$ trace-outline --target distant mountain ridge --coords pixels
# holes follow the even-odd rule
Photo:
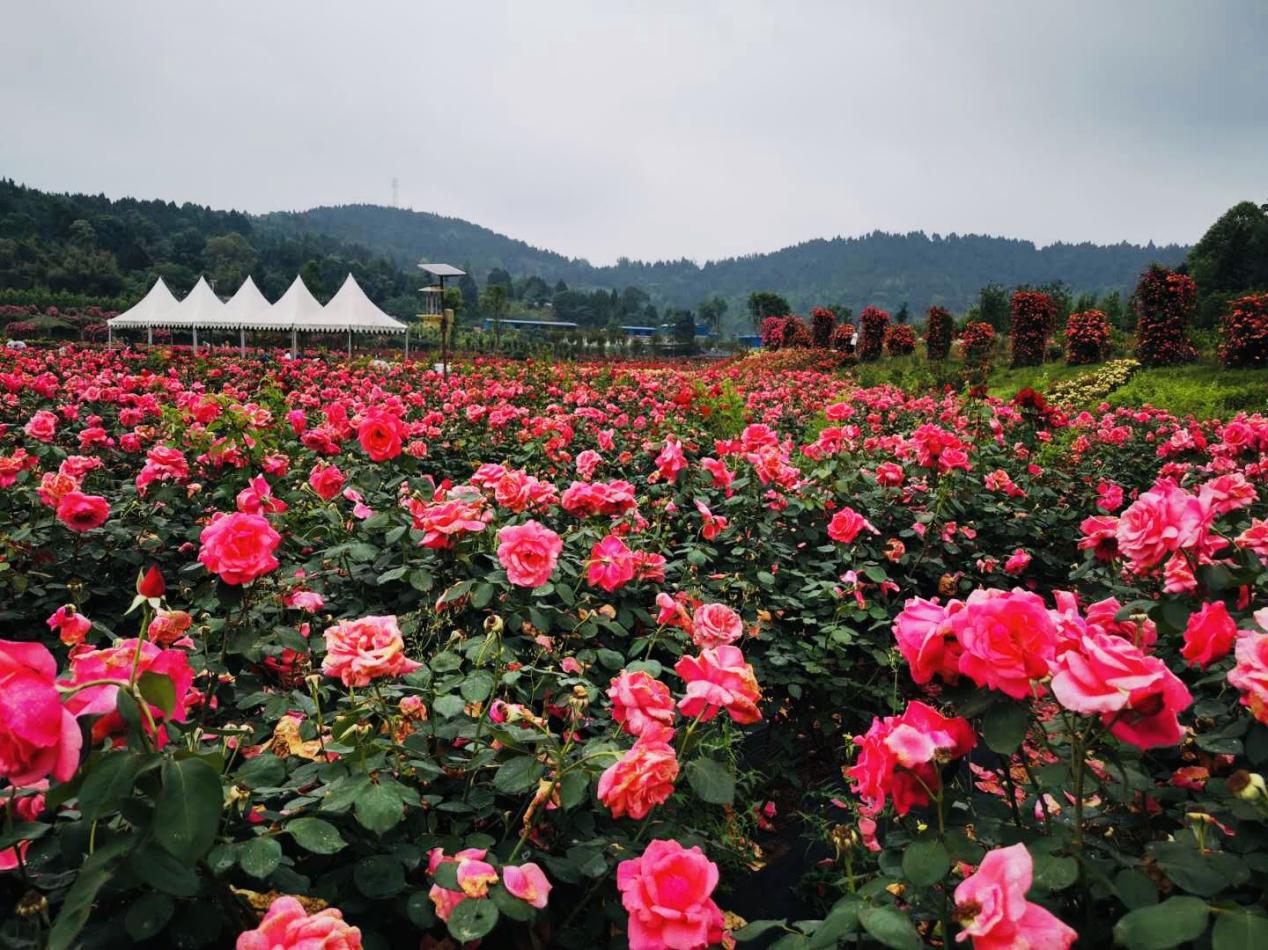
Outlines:
[[[868,304],[894,309],[906,301],[916,314],[937,303],[959,313],[971,305],[983,285],[993,282],[1006,286],[1064,281],[1074,293],[1131,292],[1140,273],[1154,262],[1175,266],[1186,257],[1188,246],[1120,243],[1111,245],[1057,243],[1041,248],[1027,240],[976,235],[893,234],[877,231],[863,236],[814,239],[774,251],[696,264],[689,260],[646,262],[623,260],[603,267],[546,250],[457,218],[374,205],[341,205],[263,215],[259,221],[284,232],[327,236],[359,245],[407,267],[426,257],[468,266],[481,283],[493,268],[503,268],[516,277],[539,276],[551,284],[561,279],[575,289],[641,287],[659,304],[690,308],[709,296],[719,295],[732,303],[732,313],[754,289],[782,293],[800,313],[820,304],[845,304],[857,311]]]

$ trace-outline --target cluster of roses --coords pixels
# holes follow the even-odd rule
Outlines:
[[[1082,365],[1102,362],[1110,337],[1110,326],[1106,314],[1098,310],[1089,310],[1083,312],[1071,314],[1068,319],[1065,333],[1066,347],[1066,362],[1070,365]]]
[[[897,357],[909,355],[915,351],[917,339],[914,329],[909,324],[894,324],[888,328],[885,337],[885,351],[891,357]]]
[[[858,352],[860,360],[871,361],[878,359],[881,355],[890,319],[889,312],[869,305],[860,314]]]
[[[926,315],[925,333],[926,351],[928,358],[935,361],[945,360],[949,356],[954,330],[954,320],[949,311],[939,306],[931,306]]]
[[[1137,316],[1137,344],[1136,357],[1145,366],[1170,365],[1192,361],[1198,352],[1188,337],[1188,329],[1196,304],[1197,288],[1192,278],[1155,264],[1141,276],[1132,299]]]
[[[1268,293],[1253,294],[1230,300],[1221,323],[1221,334],[1220,357],[1225,367],[1258,367],[1268,365]]]
[[[815,348],[826,350],[831,346],[833,334],[836,329],[836,315],[833,311],[820,307],[816,307],[811,309],[811,327],[812,343]]]
[[[668,686],[641,670],[624,670],[612,680],[608,691],[614,721],[636,740],[632,748],[602,774],[598,787],[599,798],[615,817],[642,818],[672,795],[680,767],[673,743],[678,713],[692,720],[692,726],[713,720],[723,709],[737,724],[751,724],[760,720],[760,691],[752,667],[734,644],[744,634],[740,616],[726,605],[715,603],[699,605],[689,615],[685,597],[674,598],[662,593],[658,596],[659,622],[686,631],[700,653],[679,658],[674,671],[685,684],[684,695],[675,703]]]
[[[1038,365],[1043,362],[1048,336],[1052,329],[1054,314],[1054,305],[1051,295],[1041,292],[1020,290],[1013,293],[1011,301],[1011,320],[1009,333],[1011,348],[1011,362],[1013,366],[1025,366]]]

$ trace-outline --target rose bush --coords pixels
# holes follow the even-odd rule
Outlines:
[[[446,376],[418,366],[304,359],[267,365],[235,356],[83,348],[0,353],[0,618],[0,794],[6,814],[0,845],[0,935],[14,945],[250,946],[318,938],[333,946],[395,946],[434,940],[694,946],[777,934],[785,946],[827,946],[842,938],[894,946],[1039,940],[1067,946],[1072,932],[1143,947],[1157,930],[1215,943],[1260,932],[1268,725],[1266,417],[1184,420],[1153,409],[1062,410],[1036,394],[1017,402],[856,388],[827,355],[792,350],[705,366],[468,362]],[[745,895],[800,827],[823,831],[795,902],[787,886]],[[58,508],[71,492],[105,501],[106,517],[63,518]]]

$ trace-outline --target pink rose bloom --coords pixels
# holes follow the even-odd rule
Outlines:
[[[1115,598],[1111,597],[1089,605],[1086,610],[1086,619],[1089,624],[1100,627],[1104,632],[1123,637],[1136,645],[1143,651],[1149,652],[1157,641],[1157,628],[1153,621],[1144,616],[1139,621],[1114,619],[1123,605]]]
[[[575,465],[578,472],[582,478],[588,481],[592,478],[595,470],[603,461],[602,456],[596,451],[587,449],[578,454],[575,461]]]
[[[384,408],[374,408],[365,413],[358,428],[358,440],[362,448],[373,461],[380,462],[387,461],[400,455],[402,448],[402,437],[405,433],[405,428],[400,418]]]
[[[827,529],[829,537],[841,544],[851,544],[864,529],[872,534],[879,534],[878,530],[864,517],[849,507],[843,507],[834,514]]]
[[[1253,518],[1250,526],[1233,540],[1238,547],[1251,550],[1263,560],[1268,561],[1268,520]]]
[[[1022,573],[1030,563],[1032,559],[1031,555],[1021,548],[1017,548],[1005,563],[1004,568],[1005,573],[1011,575],[1017,575]]]
[[[328,908],[309,915],[295,897],[285,896],[274,899],[258,928],[239,934],[235,950],[360,950],[362,943],[359,929],[347,924],[338,909]]]
[[[64,605],[48,618],[46,622],[49,629],[58,631],[61,642],[68,646],[76,646],[83,642],[91,627],[91,621],[83,615],[77,612],[73,605]]]
[[[1243,693],[1239,701],[1249,709],[1257,721],[1268,725],[1268,635],[1243,630],[1236,643],[1235,650],[1236,664],[1228,675],[1228,682]]]
[[[483,860],[477,859],[463,859],[458,862],[457,881],[464,895],[471,898],[482,898],[487,896],[489,887],[496,884],[499,876],[493,866]]]
[[[262,476],[257,476],[248,481],[248,486],[238,493],[235,499],[235,504],[239,512],[251,514],[264,514],[286,512],[288,505],[274,496],[266,479]]]
[[[587,581],[592,586],[597,586],[610,593],[621,587],[635,577],[636,561],[634,554],[619,537],[610,534],[592,547],[587,570]]]
[[[55,684],[56,662],[47,648],[39,644],[0,640],[0,776],[13,785],[31,785],[51,775],[59,781],[66,781],[76,772],[82,743],[81,734],[73,714],[64,707]]]
[[[327,652],[322,664],[322,673],[339,679],[348,687],[362,687],[368,685],[374,678],[401,676],[419,668],[423,665],[406,657],[403,639],[395,616],[372,616],[359,619],[343,621],[327,629],[324,634],[327,648]]]
[[[345,476],[337,467],[319,462],[311,469],[307,483],[322,500],[329,501],[336,497],[342,489],[345,482]]]
[[[945,607],[932,600],[914,598],[907,601],[894,623],[894,632],[899,650],[908,663],[913,680],[918,684],[926,684],[936,675],[949,684],[953,684],[959,680],[959,664],[962,648],[953,633],[950,620],[952,613],[963,608],[962,602],[952,600]]]
[[[887,487],[898,487],[902,485],[906,475],[900,465],[892,462],[885,462],[878,465],[875,473],[878,484]]]
[[[668,687],[643,671],[632,672],[624,671],[612,679],[607,694],[611,700],[613,719],[620,724],[626,733],[637,736],[672,728],[676,714],[673,700]]]
[[[78,491],[70,491],[61,497],[56,507],[56,516],[67,528],[79,532],[85,532],[101,526],[108,519],[110,510],[108,502],[103,496],[87,495]]]
[[[529,862],[519,866],[511,865],[504,866],[502,870],[503,883],[507,891],[513,896],[528,903],[538,909],[544,909],[547,905],[549,893],[552,887],[545,874],[537,864]]]
[[[230,514],[218,513],[200,534],[201,547],[197,559],[210,571],[218,575],[223,582],[232,585],[246,584],[277,568],[279,563],[273,553],[281,541],[281,536],[273,528],[266,518],[260,515],[235,512]]]
[[[743,623],[738,613],[728,606],[718,603],[711,603],[697,607],[692,616],[692,638],[695,645],[700,648],[707,648],[728,645],[739,639],[743,633]]]
[[[1224,515],[1252,504],[1259,499],[1256,490],[1241,472],[1234,472],[1229,474],[1222,475],[1200,486],[1198,490],[1199,498],[1215,515]]]
[[[319,592],[304,590],[298,590],[287,593],[283,598],[283,602],[286,607],[311,613],[321,610],[325,603],[324,598]]]
[[[954,613],[951,618],[952,628],[964,651],[960,661],[960,671],[979,685],[999,690],[1016,699],[1025,698],[1043,689],[1035,682],[1048,676],[1050,661],[1054,655],[1057,636],[1056,628],[1041,598],[1035,594],[1018,589],[1011,592],[999,590],[975,590],[967,598],[963,609]]]
[[[911,808],[929,804],[931,791],[936,793],[941,786],[940,763],[966,755],[976,745],[976,737],[966,719],[945,717],[924,703],[912,701],[902,715],[874,719],[866,735],[853,739],[860,749],[856,764],[844,772],[853,784],[853,791],[865,802],[860,810],[863,815],[874,816],[883,810],[887,797],[892,798],[898,815],[905,815]]]
[[[1214,661],[1221,659],[1230,652],[1238,632],[1236,625],[1223,602],[1204,603],[1197,612],[1190,615],[1184,633],[1184,640],[1181,653],[1191,666],[1198,666],[1204,670]]]
[[[627,940],[630,950],[698,950],[722,941],[724,922],[721,911],[711,897],[719,879],[718,867],[697,847],[686,849],[674,840],[653,840],[638,858],[622,861],[618,867],[617,882],[623,905],[629,914]]]
[[[955,890],[955,918],[963,928],[956,938],[959,943],[971,938],[974,950],[1015,950],[1022,947],[1032,950],[1067,950],[1078,937],[1077,933],[1045,908],[1025,900],[1032,881],[1034,862],[1023,844],[1017,844],[1010,847],[997,849],[988,853],[975,873],[960,883]]]
[[[1192,700],[1187,689],[1159,658],[1147,656],[1131,642],[1111,634],[1089,632],[1079,642],[1062,652],[1055,662],[1051,687],[1054,695],[1065,708],[1084,714],[1099,715],[1116,738],[1144,749],[1178,744],[1185,734],[1178,721],[1178,713],[1189,706]]]
[[[522,525],[504,527],[497,534],[498,543],[497,554],[510,582],[517,586],[532,588],[540,587],[549,581],[564,545],[558,534],[531,519]]]
[[[1205,542],[1211,518],[1211,511],[1199,498],[1186,492],[1170,479],[1162,479],[1149,491],[1142,494],[1122,514],[1118,520],[1116,534],[1119,550],[1128,558],[1133,572],[1142,573],[1162,562],[1171,552],[1197,547]]]
[[[150,672],[170,678],[174,689],[175,703],[170,716],[152,702],[148,705],[151,716],[159,727],[155,740],[160,747],[167,742],[167,733],[161,724],[166,720],[183,723],[187,718],[194,675],[186,653],[179,649],[163,649],[150,642],[142,641],[139,648],[137,638],[119,640],[107,648],[76,653],[71,657],[69,676],[60,681],[62,685],[71,686],[98,680],[127,680],[138,657],[138,675]],[[77,717],[96,716],[91,733],[94,742],[126,735],[127,726],[118,710],[118,685],[103,684],[83,688],[66,699],[66,708]]]
[[[1091,550],[1099,561],[1110,561],[1120,556],[1117,538],[1118,518],[1110,516],[1092,516],[1085,519],[1079,526],[1083,536],[1078,543],[1078,550]]]
[[[58,418],[56,414],[48,410],[38,410],[24,426],[24,432],[33,439],[46,443],[51,443],[54,439],[58,425]]]
[[[720,709],[725,708],[734,722],[749,725],[762,719],[757,704],[762,697],[751,664],[746,663],[740,649],[730,645],[713,648],[705,648],[698,657],[684,656],[676,663],[675,672],[688,685],[685,694],[678,704],[679,710],[689,718],[697,717],[706,722],[715,717]]]
[[[598,783],[598,797],[616,819],[627,815],[635,820],[644,818],[652,808],[666,801],[673,793],[679,767],[674,748],[665,741],[640,738],[623,757],[603,772]]]

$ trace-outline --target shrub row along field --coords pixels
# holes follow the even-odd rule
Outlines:
[[[539,365],[476,361],[445,377],[415,365],[191,357],[181,352],[65,348],[0,354],[0,774],[6,812],[0,842],[1,933],[7,946],[271,946],[384,947],[484,939],[506,946],[689,948],[720,944],[950,946],[957,936],[981,948],[1093,946],[1163,947],[1208,938],[1217,950],[1265,945],[1268,923],[1258,903],[1268,882],[1268,792],[1257,770],[1268,760],[1267,417],[1197,422],[1145,407],[1067,414],[1031,390],[1010,401],[859,387],[811,352],[791,350],[718,364]],[[815,862],[793,912],[778,903],[791,882],[762,884],[767,846],[809,834]]]

